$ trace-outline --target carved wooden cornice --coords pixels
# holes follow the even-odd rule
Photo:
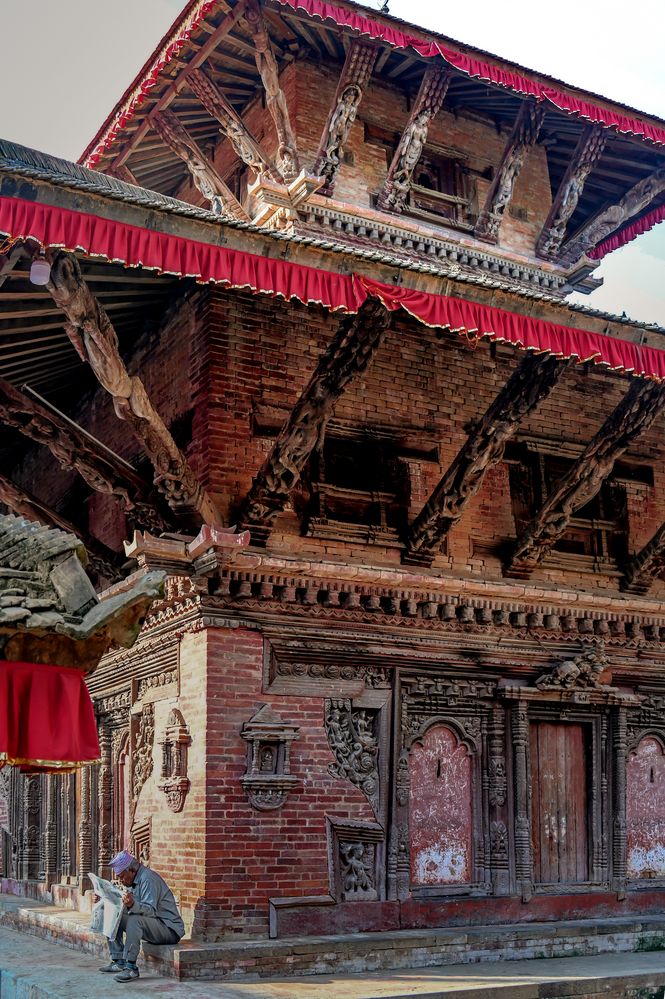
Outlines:
[[[643,548],[630,559],[624,570],[624,576],[621,583],[621,587],[623,591],[639,594],[646,594],[657,578],[661,577],[665,567],[665,523],[660,526],[656,532]]]
[[[567,226],[574,213],[588,177],[600,159],[607,141],[607,129],[597,125],[588,125],[583,131],[554,198],[551,208],[537,243],[536,249],[539,255],[546,258],[556,258],[565,234]]]
[[[649,207],[655,199],[665,191],[665,167],[662,167],[634,185],[618,203],[603,210],[595,218],[564,244],[560,256],[559,262],[564,265],[569,265],[575,262],[586,252],[597,245],[619,228]]]
[[[228,138],[237,156],[259,177],[267,176],[276,179],[281,179],[278,172],[263,151],[259,142],[255,139],[234,109],[204,71],[198,68],[190,73],[187,80],[189,86],[209,114],[219,122],[223,136]]]
[[[369,297],[357,314],[342,320],[337,333],[319,361],[314,372],[295,405],[272,450],[254,480],[239,517],[240,522],[250,529],[255,544],[268,537],[272,521],[283,508],[313,450],[322,439],[326,423],[336,402],[349,382],[366,369],[383,340],[390,323],[390,314],[377,299]]]
[[[326,180],[321,193],[331,194],[344,150],[344,146],[375,64],[379,50],[374,44],[356,38],[350,45],[330,112],[323,133],[313,172]]]
[[[403,561],[408,564],[431,565],[444,538],[452,526],[459,521],[468,503],[480,488],[487,470],[501,460],[506,442],[514,435],[522,421],[553,389],[567,365],[549,355],[528,354],[522,361],[479,421],[410,528],[406,551],[403,555]]]
[[[181,124],[175,114],[169,110],[164,110],[152,118],[152,125],[165,143],[186,165],[194,184],[206,200],[210,202],[213,212],[220,215],[228,213],[239,219],[248,220],[249,217],[219,174],[213,163],[207,158],[193,138]]]
[[[513,555],[505,571],[506,575],[527,578],[564,534],[574,513],[595,496],[617,460],[637,436],[649,427],[662,410],[665,403],[665,385],[635,378],[628,391],[579,458],[550,495],[537,515],[517,542]]]
[[[422,154],[427,138],[430,123],[442,107],[451,77],[450,67],[431,64],[426,69],[412,110],[389,169],[383,188],[378,197],[377,206],[381,209],[402,212],[412,184],[413,173]]]
[[[530,100],[526,100],[522,104],[510,136],[507,142],[495,177],[488,191],[484,206],[479,216],[474,232],[478,238],[491,242],[497,242],[501,223],[507,208],[512,198],[514,186],[528,154],[536,141],[545,116],[545,107]]]
[[[155,469],[155,484],[177,516],[189,527],[197,529],[204,523],[213,523],[219,518],[214,505],[200,485],[162,420],[151,404],[141,380],[135,376],[130,376],[120,355],[117,335],[108,315],[90,290],[82,275],[78,262],[73,255],[61,252],[53,257],[48,290],[69,321],[64,328],[82,360],[89,364],[103,388],[112,396],[117,418],[126,421]]]
[[[244,11],[244,17],[254,43],[256,64],[265,90],[267,107],[273,119],[278,139],[278,167],[285,180],[292,181],[300,173],[300,166],[295,135],[291,125],[286,98],[279,81],[279,72],[269,35],[258,0],[247,0]]]

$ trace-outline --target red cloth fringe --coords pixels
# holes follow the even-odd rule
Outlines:
[[[599,260],[609,253],[625,245],[652,228],[657,224],[665,219],[665,203],[652,210],[633,223],[629,224],[600,243],[594,248],[588,251],[586,255],[591,259]]]

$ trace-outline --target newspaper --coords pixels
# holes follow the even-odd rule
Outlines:
[[[99,898],[98,902],[94,904],[92,911],[91,928],[94,932],[101,933],[111,940],[115,938],[123,911],[122,891],[111,882],[101,878],[90,871],[89,876],[95,893]]]

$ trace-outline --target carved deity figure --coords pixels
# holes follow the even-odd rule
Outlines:
[[[355,118],[357,108],[362,96],[362,90],[355,84],[351,84],[343,90],[329,124],[325,150],[325,162],[323,168],[323,174],[330,177],[334,176],[336,170],[339,165],[344,143],[348,134],[349,129]]]
[[[536,687],[541,690],[554,689],[592,688],[602,689],[608,686],[600,681],[600,677],[610,667],[603,650],[591,650],[558,664],[549,672],[536,679]]]
[[[370,878],[370,874],[365,864],[365,845],[359,841],[354,843],[340,843],[340,851],[343,867],[343,888],[345,893],[370,890],[373,886]]]

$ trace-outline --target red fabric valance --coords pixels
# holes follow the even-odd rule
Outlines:
[[[100,751],[93,708],[83,673],[79,669],[41,664],[0,661],[0,766],[7,763],[29,770],[65,770],[99,760]]]
[[[12,239],[32,238],[45,247],[61,247],[133,266],[143,266],[165,273],[192,277],[203,283],[210,282],[325,306],[354,314],[370,294],[379,297],[391,310],[402,308],[424,324],[471,335],[505,341],[520,347],[603,363],[616,370],[624,370],[653,379],[665,379],[665,351],[561,325],[456,298],[384,284],[359,275],[344,275],[182,238],[47,205],[6,197],[0,199],[0,231]]]
[[[665,128],[650,124],[639,117],[614,111],[560,90],[556,85],[549,85],[527,77],[520,73],[504,69],[480,57],[459,51],[435,39],[425,41],[395,27],[378,23],[363,15],[323,0],[278,0],[282,5],[305,11],[308,15],[329,20],[397,48],[413,48],[419,55],[429,58],[440,56],[457,69],[466,74],[540,100],[548,100],[561,110],[607,127],[613,127],[619,132],[640,135],[654,144],[665,145]]]
[[[652,228],[657,224],[665,219],[665,203],[649,212],[636,221],[627,225],[618,232],[612,235],[587,252],[588,257],[595,260],[600,260],[609,253],[625,245]]]

